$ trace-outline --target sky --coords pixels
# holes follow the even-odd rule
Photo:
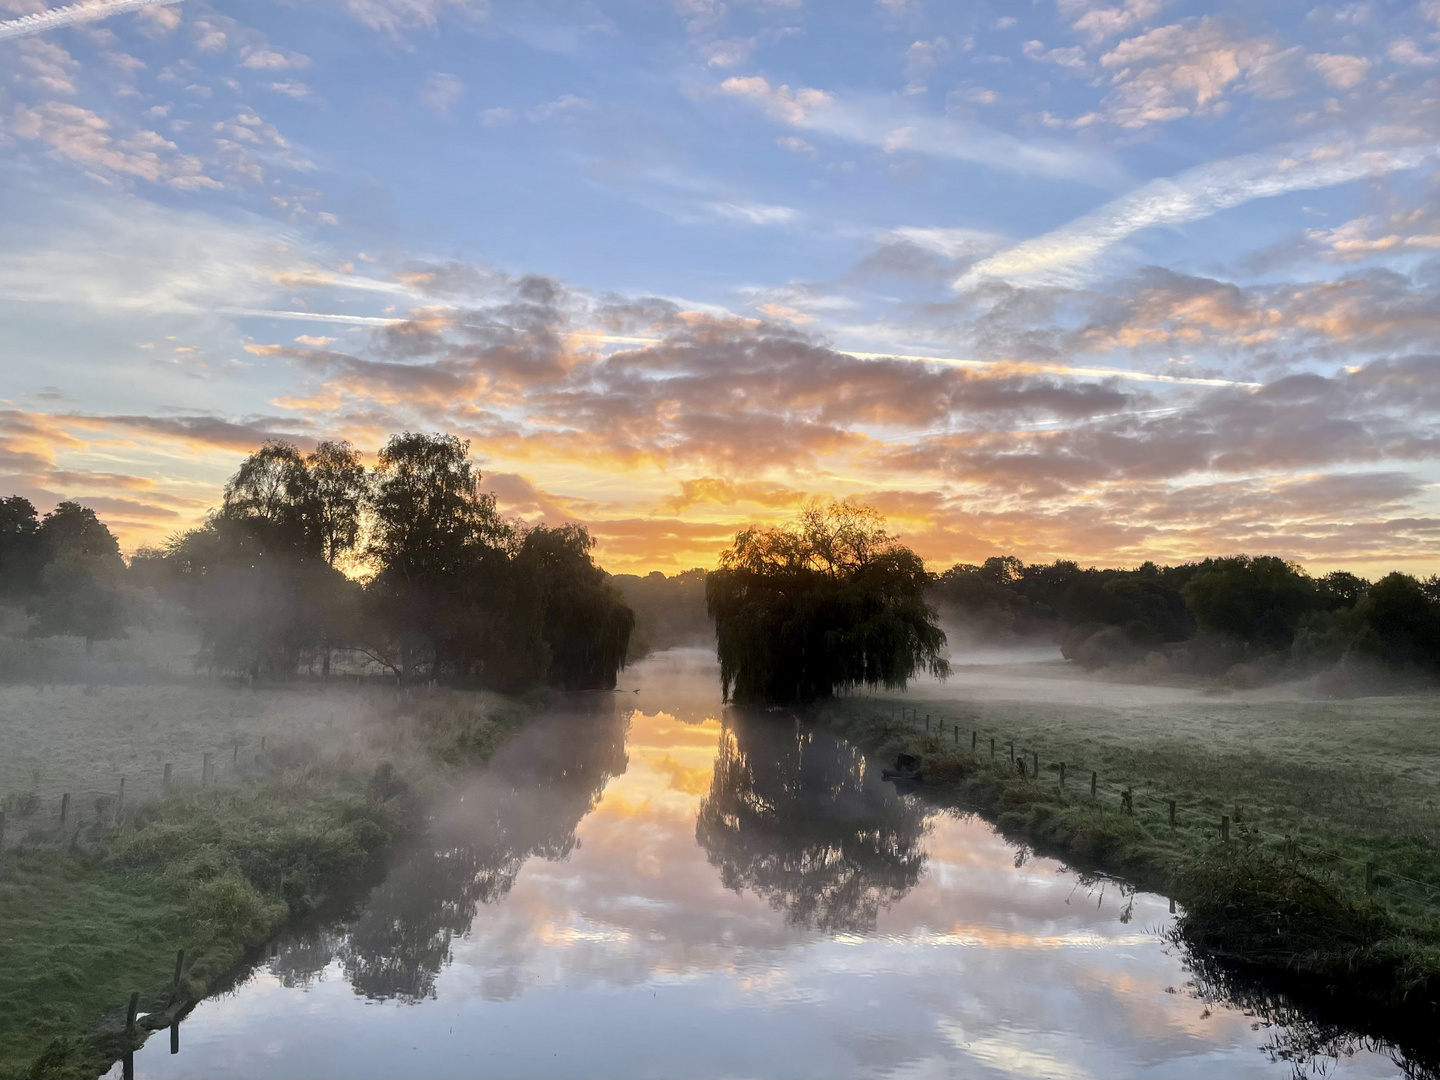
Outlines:
[[[999,554],[1122,566],[1239,553],[1284,555],[1312,570],[1433,574],[1440,566],[1440,219],[1437,1],[1338,5],[1062,0],[1001,4],[900,0],[242,0],[100,1],[47,8],[43,0],[0,0],[0,493],[91,505],[131,551],[203,520],[242,457],[266,440],[349,439],[368,456],[401,430],[460,434],[504,511],[528,522],[584,522],[614,573],[710,566],[739,526],[789,517],[807,498],[854,498],[876,506],[934,570]]]

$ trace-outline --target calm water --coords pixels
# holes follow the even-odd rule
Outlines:
[[[877,767],[840,741],[778,717],[721,709],[713,660],[696,650],[651,658],[625,674],[620,694],[570,697],[509,744],[437,814],[426,842],[403,855],[354,917],[287,940],[234,991],[202,1003],[181,1025],[178,1055],[160,1032],[134,1058],[139,1077],[440,1077],[809,1076],[1290,1077],[1294,1068],[1273,1050],[1291,1034],[1201,994],[1163,933],[1172,918],[1165,898],[1086,881],[1054,861],[1027,857],[979,820],[938,813],[880,780]],[[1365,1051],[1320,1064],[1339,1077],[1399,1075],[1390,1059]]]

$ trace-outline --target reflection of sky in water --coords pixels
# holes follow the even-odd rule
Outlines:
[[[182,1026],[182,1053],[172,1058],[162,1034],[135,1057],[139,1076],[441,1076],[930,1075],[1087,1077],[1291,1075],[1258,1049],[1268,1036],[1240,1011],[1203,1003],[1186,991],[1187,974],[1155,934],[1171,918],[1163,898],[1082,884],[1053,861],[1024,860],[981,821],[934,814],[880,782],[848,748],[776,716],[728,715],[722,731],[713,669],[694,653],[650,660],[628,674],[642,692],[577,699],[522,734],[435,820],[433,842],[403,859],[352,921],[296,939],[236,992],[202,1004]],[[1389,1060],[1365,1053],[1330,1065],[1331,1076],[1395,1075]]]

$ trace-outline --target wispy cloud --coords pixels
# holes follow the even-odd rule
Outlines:
[[[1207,163],[1167,179],[1154,180],[1050,233],[1023,242],[977,263],[955,281],[956,289],[969,289],[987,279],[1001,279],[1020,284],[1078,284],[1086,278],[1099,257],[1116,244],[1145,229],[1161,225],[1182,225],[1253,200],[1304,190],[1323,188],[1418,166],[1438,154],[1433,144],[1371,150],[1343,143],[1328,143],[1305,148],[1289,147]]]
[[[1105,187],[1119,182],[1123,173],[1108,156],[1052,141],[1023,139],[974,123],[902,110],[884,101],[843,101],[828,91],[812,88],[793,90],[788,84],[772,85],[764,76],[735,76],[720,83],[720,92],[759,105],[772,119],[792,127],[879,148],[888,153],[904,150],[929,156],[979,164],[1009,172],[1061,177]]]

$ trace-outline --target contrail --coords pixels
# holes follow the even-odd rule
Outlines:
[[[98,0],[98,2],[73,4],[0,22],[0,40],[21,37],[80,22],[106,18],[112,15],[151,6],[164,6],[181,2],[183,0]]]

